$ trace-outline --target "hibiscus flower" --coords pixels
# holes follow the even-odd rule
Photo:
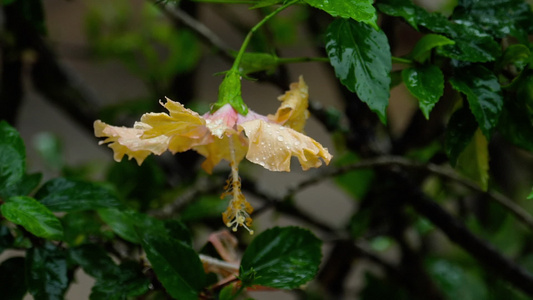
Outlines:
[[[201,167],[209,174],[221,160],[229,161],[232,170],[221,198],[231,197],[227,210],[223,214],[224,223],[235,232],[240,225],[253,233],[250,228],[252,221],[250,215],[253,209],[241,192],[241,183],[238,173],[238,165],[244,158],[271,171],[290,171],[290,161],[292,156],[297,157],[304,171],[321,165],[323,160],[328,165],[332,157],[326,148],[302,132],[308,116],[308,87],[301,76],[299,82],[291,84],[290,90],[278,98],[283,103],[274,115],[263,116],[250,110],[244,115],[240,113],[229,103],[220,105],[216,111],[201,115],[167,98],[165,103],[161,103],[169,113],[147,113],[142,116],[140,122],[135,122],[133,128],[111,126],[99,120],[94,123],[95,137],[106,137],[99,144],[107,144],[114,152],[114,160],[121,161],[125,154],[130,159],[134,158],[140,166],[149,153],[160,155],[167,150],[174,154],[193,149],[206,158]]]

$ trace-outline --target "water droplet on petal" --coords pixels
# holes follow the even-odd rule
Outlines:
[[[294,142],[295,146],[297,146],[301,143],[298,141],[296,141]]]
[[[284,140],[282,136],[278,136],[277,139],[278,141],[282,142]]]

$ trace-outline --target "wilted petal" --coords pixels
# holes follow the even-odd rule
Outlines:
[[[163,135],[170,137],[168,149],[173,153],[186,151],[197,145],[209,142],[210,138],[209,131],[205,125],[205,121],[198,113],[186,108],[178,102],[175,102],[167,98],[167,102],[163,106],[169,111],[170,115],[165,113],[148,113],[142,116],[141,121],[152,128],[144,131],[143,139],[148,139]]]
[[[213,169],[222,159],[231,162],[231,151],[235,151],[236,164],[238,164],[245,156],[247,149],[247,145],[244,137],[238,134],[228,136],[225,135],[221,138],[213,137],[213,141],[210,143],[193,147],[197,152],[206,157],[205,161],[202,163],[202,167],[207,173],[211,174]]]
[[[100,144],[111,143],[107,146],[114,150],[114,158],[117,162],[121,161],[124,155],[128,155],[128,159],[135,158],[139,166],[149,154],[152,153],[159,155],[163,153],[167,149],[169,141],[168,137],[163,135],[147,139],[141,139],[145,129],[149,128],[148,124],[136,123],[134,128],[111,126],[99,120],[94,122],[94,131],[96,137],[107,137],[106,139],[100,142]]]
[[[249,149],[246,158],[250,161],[260,165],[271,171],[290,171],[290,162],[291,156],[296,156],[302,166],[303,171],[313,167],[318,167],[322,164],[321,157],[328,165],[332,157],[327,150],[320,144],[311,138],[290,128],[287,128],[278,124],[268,123],[262,120],[254,120],[239,125],[245,132],[249,140]]]
[[[302,77],[301,75],[298,83],[292,83],[290,86],[290,90],[278,98],[282,103],[275,115],[269,115],[269,118],[274,122],[291,128],[299,132],[303,131],[306,121],[309,116],[308,107],[308,87]]]
[[[205,114],[203,117],[206,121],[206,125],[212,135],[216,136],[221,139],[224,134],[232,134],[236,133],[235,129],[235,125],[238,119],[239,114],[230,104],[226,104],[220,108],[215,112],[213,114],[209,113]]]

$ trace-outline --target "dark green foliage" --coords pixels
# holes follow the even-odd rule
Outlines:
[[[478,123],[480,128],[486,137],[490,139],[493,130],[498,123],[503,106],[503,98],[500,85],[495,75],[487,69],[479,65],[475,65],[470,67],[457,69],[453,78],[450,79],[453,88],[466,95],[470,108]]]
[[[154,230],[146,230],[139,228],[139,234],[143,248],[159,280],[171,296],[177,299],[194,299],[205,285],[206,277],[201,263],[197,253],[188,244],[169,236],[164,235]]]
[[[59,300],[64,299],[64,295],[68,287],[69,283],[67,272],[67,260],[66,251],[46,241],[44,245],[32,248],[27,251],[25,268],[26,272],[26,280],[30,294],[37,300],[45,299],[48,300]]]
[[[321,241],[308,231],[297,227],[288,227],[282,228],[276,227],[263,232],[253,240],[244,253],[241,262],[241,271],[240,275],[241,279],[246,286],[261,285],[277,288],[291,289],[297,287],[313,278],[318,270],[321,258]]]
[[[114,191],[106,185],[65,178],[56,178],[45,183],[37,192],[35,196],[39,201],[53,211],[60,211],[65,212],[87,210],[94,210],[99,208],[120,207],[121,205]]]
[[[2,215],[8,220],[23,227],[34,235],[48,239],[55,240],[63,239],[63,229],[59,220],[48,208],[31,197],[23,196],[9,197],[4,204],[0,208]]]
[[[390,93],[388,88],[390,84],[390,78],[388,74],[391,70],[391,56],[387,38],[383,32],[374,29],[367,25],[344,19],[336,19],[328,28],[326,36],[326,50],[337,77],[349,90],[356,93],[363,102],[367,103],[371,110],[377,113],[381,121],[386,123],[386,109],[388,105]]]

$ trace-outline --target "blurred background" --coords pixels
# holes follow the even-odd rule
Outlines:
[[[260,10],[250,10],[247,5],[228,5],[185,2],[181,4],[181,10],[202,23],[213,35],[209,41],[199,37],[183,24],[184,18],[149,1],[133,0],[47,0],[42,2],[45,26],[42,30],[50,61],[58,66],[42,66],[36,80],[31,73],[38,55],[44,55],[31,50],[23,52],[22,93],[19,104],[2,99],[2,117],[13,121],[26,143],[29,172],[43,172],[45,180],[60,175],[79,176],[96,180],[108,180],[120,187],[121,195],[132,200],[130,204],[148,210],[155,210],[181,197],[181,192],[207,175],[198,167],[203,160],[193,153],[178,154],[176,159],[166,154],[159,158],[151,158],[139,169],[133,161],[114,163],[111,149],[99,145],[92,132],[92,121],[99,119],[114,125],[131,126],[143,113],[163,110],[157,101],[168,97],[203,114],[216,99],[222,72],[230,68],[232,59],[227,50],[238,50],[245,34],[265,13]],[[302,74],[308,85],[315,115],[309,119],[305,132],[326,147],[335,156],[332,165],[337,166],[359,159],[347,155],[339,136],[328,132],[327,123],[316,112],[327,111],[339,127],[347,127],[349,122],[343,112],[348,109],[331,67],[324,61],[288,64],[280,69],[254,73],[255,80],[243,80],[243,98],[251,109],[264,115],[275,112],[279,104],[278,97]],[[353,222],[361,201],[370,188],[365,186],[375,176],[371,171],[360,171],[342,179],[321,181],[297,193],[294,199],[295,205],[317,223],[307,222],[271,210],[254,217],[256,233],[277,225],[305,225],[325,241],[323,264],[329,259],[339,235],[330,235],[321,228],[321,223],[344,234],[358,230],[356,226],[371,227],[370,221]],[[312,12],[305,7],[295,6],[282,13],[270,23],[268,29],[253,39],[250,51],[275,53],[280,57],[324,57],[321,51],[325,18]],[[488,296],[481,283],[481,268],[459,269],[462,263],[469,265],[472,261],[424,218],[413,217],[413,226],[405,233],[406,239],[417,245],[427,242],[431,248],[424,251],[450,255],[456,259],[455,264],[436,259],[428,263],[430,272],[445,289],[447,284],[457,288],[458,299],[475,299],[476,295]],[[388,139],[380,136],[390,135],[391,139],[403,137],[418,112],[418,103],[408,92],[402,83],[393,88],[388,112],[389,124],[378,128],[377,149],[389,149]],[[257,185],[257,189],[282,198],[293,185],[321,172],[315,169],[304,173],[293,160],[291,173],[274,173],[247,162],[241,167],[248,180]],[[525,198],[530,190],[532,157],[519,150],[506,148],[507,154],[494,161],[514,172],[498,175],[503,181],[502,190],[512,191],[513,196]],[[375,290],[381,288],[378,278],[387,273],[368,260],[348,260],[350,265],[337,267],[349,269],[343,277],[347,299],[358,299],[358,292],[371,286]],[[392,264],[400,263],[404,249],[379,229],[358,243]],[[407,55],[421,35],[403,23],[396,22],[388,29],[395,34],[393,56]],[[498,246],[509,245],[503,250],[513,254],[518,244],[531,237],[529,233],[521,235],[518,243],[508,236],[516,224],[501,217],[493,232]],[[179,216],[189,218],[195,229],[197,247],[202,247],[213,228],[222,228],[222,221],[215,217],[204,223],[183,209]],[[88,299],[94,279],[77,270],[76,282],[68,292],[66,299]],[[462,200],[466,199],[464,188],[450,187],[430,175],[421,187],[442,198],[447,189],[459,189]],[[438,11],[449,15],[456,2],[444,1],[414,1],[430,11]],[[258,299],[297,299],[299,295],[289,292],[256,292],[251,295]],[[144,182],[151,187],[132,186],[122,175],[139,174],[136,180]],[[244,193],[255,208],[261,207],[260,194]],[[215,171],[217,178],[224,177],[229,168],[223,162]],[[443,205],[455,212],[465,208],[454,202]],[[471,221],[473,227],[481,232],[484,224]],[[221,212],[226,207],[223,203],[211,208]],[[336,285],[322,277],[329,289]],[[61,76],[46,71],[59,68]],[[0,255],[0,261],[14,252],[7,252]],[[533,256],[527,256],[526,263],[533,264]],[[3,15],[3,26],[10,26]],[[312,32],[313,24],[322,29]],[[502,148],[494,148],[494,153],[501,153]],[[312,288],[320,289],[316,283],[311,283]],[[496,231],[500,226],[507,231]],[[143,202],[144,198],[157,199]]]

